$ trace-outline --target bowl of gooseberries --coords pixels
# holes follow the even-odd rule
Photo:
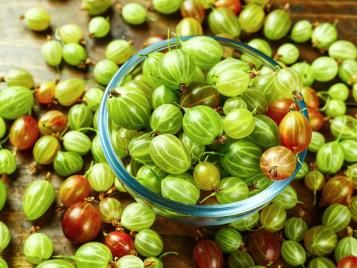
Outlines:
[[[158,214],[184,222],[203,225],[216,225],[231,222],[259,210],[266,205],[294,179],[306,156],[306,149],[311,139],[311,133],[306,106],[300,92],[303,87],[300,77],[293,69],[281,66],[265,54],[241,42],[218,36],[184,36],[163,41],[145,48],[128,60],[116,73],[107,87],[101,103],[99,119],[99,132],[104,155],[123,187],[138,201],[150,205]]]

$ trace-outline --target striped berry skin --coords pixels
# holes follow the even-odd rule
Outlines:
[[[155,165],[164,171],[171,174],[178,174],[183,173],[188,170],[191,166],[191,157],[189,152],[185,145],[176,136],[169,134],[163,134],[157,136],[153,138],[150,144],[150,155]]]
[[[23,211],[25,215],[28,220],[33,221],[39,219],[47,211],[54,201],[56,196],[54,187],[50,182],[43,180],[37,180],[28,185],[25,190],[22,201]]]
[[[109,99],[108,106],[110,115],[114,122],[119,125],[130,130],[137,130],[142,128],[146,126],[146,124],[149,119],[151,111],[151,105],[145,95],[139,90],[117,90],[113,92],[113,97]]]
[[[68,131],[63,137],[63,145],[66,150],[69,151],[77,153],[81,155],[85,155],[86,154],[90,151],[91,147],[92,146],[91,141],[87,135],[79,131]]]
[[[239,232],[235,229],[231,227],[225,227],[216,232],[215,237],[215,241],[220,249],[224,252],[227,253],[232,253],[237,250],[238,250],[243,240]]]
[[[175,134],[181,129],[183,116],[181,112],[180,108],[172,104],[163,104],[156,108],[153,112],[150,119],[150,125],[152,129],[159,132],[159,133],[166,134],[164,133],[171,134]]]
[[[198,36],[193,38],[183,43],[183,48],[194,60],[196,65],[203,70],[208,70],[220,61],[223,55],[223,51],[222,47],[219,42],[210,37],[204,36]]]
[[[301,244],[295,241],[291,240],[286,240],[282,242],[281,252],[282,256],[285,261],[289,264],[293,266],[297,266],[302,265],[305,263],[307,257],[306,254],[305,250]]]
[[[207,106],[200,105],[187,109],[183,118],[183,125],[184,133],[193,141],[203,145],[207,145],[213,143],[215,139],[222,135],[223,131],[223,125],[222,120],[219,114],[213,109]]]
[[[35,162],[42,165],[46,165],[51,164],[54,160],[57,153],[60,149],[60,144],[58,140],[58,139],[51,135],[45,135],[38,139],[34,146],[33,151],[33,155]]]
[[[85,244],[78,248],[74,257],[76,267],[81,268],[88,268],[92,267],[103,268],[108,267],[108,264],[112,261],[113,257],[109,249],[104,244],[97,242],[90,242]]]
[[[13,86],[6,88],[2,89],[0,93],[0,116],[4,119],[10,120],[14,120],[19,117],[27,114],[31,111],[34,104],[34,98],[33,93],[30,89],[20,86]]]
[[[159,234],[156,232],[150,229],[144,229],[139,232],[135,237],[135,242],[134,240],[135,248],[139,254],[145,257],[154,257],[160,255],[163,249],[163,242]]]
[[[92,166],[88,172],[87,178],[90,185],[91,185],[92,189],[98,192],[104,192],[109,190],[113,185],[114,184],[115,176],[111,169],[107,163],[97,163]]]
[[[338,262],[342,259],[348,256],[357,256],[357,239],[353,237],[346,237],[342,239],[338,242],[338,243],[335,250],[335,258],[336,262]]]
[[[222,156],[220,161],[224,169],[230,174],[239,178],[248,178],[254,175],[259,172],[259,160],[261,156],[262,152],[260,148],[252,142],[245,140],[239,140],[229,145],[226,151],[224,156]]]
[[[241,32],[241,28],[238,17],[235,14],[231,9],[224,7],[214,8],[210,13],[208,17],[208,24],[210,29],[213,33],[214,34],[228,34],[230,37],[235,38],[239,36]]]
[[[162,196],[168,199],[186,204],[196,204],[200,196],[200,191],[198,187],[197,187],[192,179],[187,179],[180,176],[170,175],[166,177],[161,181],[161,190]]]
[[[160,78],[164,85],[170,88],[177,89],[181,86],[187,86],[193,81],[196,68],[195,62],[191,58],[189,54],[182,49],[175,49],[170,51],[164,55],[159,66],[158,65]]]
[[[139,231],[150,228],[154,222],[156,217],[156,216],[153,210],[149,207],[143,204],[134,202],[124,208],[121,218],[121,224],[127,229],[131,231]]]

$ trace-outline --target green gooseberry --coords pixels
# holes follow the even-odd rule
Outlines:
[[[107,85],[118,70],[119,69],[118,67],[113,61],[105,59],[98,62],[97,63],[95,66],[93,71],[94,77],[96,81],[97,82],[102,85]]]
[[[327,92],[329,96],[333,99],[344,101],[348,98],[349,94],[349,90],[347,86],[343,83],[337,83],[331,86],[330,87]]]
[[[336,59],[337,60],[343,60],[350,59],[355,60],[357,56],[357,51],[356,47],[352,42],[345,40],[337,40],[331,44],[328,50],[328,52],[329,56]]]
[[[208,17],[208,23],[209,27],[213,34],[226,34],[233,38],[239,37],[239,36],[241,32],[241,26],[238,18],[232,10],[228,8],[224,7],[218,7],[220,8],[213,9],[210,13]]]
[[[108,60],[110,60],[116,64],[122,64],[128,60],[135,52],[135,49],[131,41],[122,40],[118,39],[118,40],[111,41],[107,46],[105,51],[105,55]]]
[[[248,253],[244,251],[238,250],[229,255],[228,262],[228,267],[231,268],[247,268],[245,267],[254,268],[263,268],[263,266],[256,266],[254,260],[249,253]],[[247,1],[249,0],[245,0]]]
[[[323,145],[326,143],[326,139],[325,139],[324,135],[319,132],[315,131],[312,131],[312,136],[311,141],[308,147],[308,149],[311,153],[312,152],[316,153],[321,147]]]
[[[154,9],[160,13],[165,14],[171,14],[177,11],[180,7],[182,3],[182,0],[153,0],[152,2]]]
[[[56,35],[57,39],[61,40],[64,44],[71,43],[79,43],[83,38],[83,32],[79,26],[75,24],[66,24],[57,29],[56,31]]]
[[[326,22],[320,24],[313,29],[312,36],[312,40],[313,46],[318,48],[321,49],[328,49],[331,44],[336,41],[338,37],[338,33],[335,25],[331,23]]]
[[[60,144],[57,138],[51,135],[45,135],[43,136],[37,140],[33,148],[33,156],[36,163],[43,165],[47,165],[52,163],[57,153],[60,149]]]
[[[90,185],[92,189],[98,192],[104,192],[109,190],[112,186],[114,184],[115,176],[111,169],[107,163],[95,163],[87,172],[87,176],[86,176]]]
[[[88,108],[93,112],[97,111],[100,105],[102,98],[104,94],[103,90],[99,88],[92,88],[88,90],[84,93],[83,100],[86,103]]]
[[[334,141],[326,143],[325,144],[321,146],[317,153],[316,157],[316,161],[318,169],[322,172],[326,173],[331,174],[338,172],[341,168],[343,164],[344,160],[344,153],[341,147],[337,141]]]
[[[335,118],[331,121],[330,128],[331,132],[335,137],[339,137],[342,139],[356,139],[357,137],[357,119],[349,115],[343,115]]]
[[[309,167],[307,163],[305,162],[304,161],[300,168],[298,172],[295,177],[296,180],[303,179],[308,172],[309,171]]]
[[[357,239],[353,237],[345,237],[339,241],[336,247],[335,252],[335,258],[336,262],[338,262],[343,258],[349,256],[357,256]]]
[[[344,101],[334,99],[330,99],[327,103],[324,110],[327,116],[333,118],[340,116],[345,114],[347,109],[346,105]]]
[[[135,248],[138,252],[141,255],[145,257],[155,257],[159,255],[162,252],[163,248],[163,242],[161,237],[156,231],[149,229],[145,229],[140,231],[136,234],[134,244],[135,244]]]
[[[84,47],[79,44],[75,43],[68,43],[63,46],[62,54],[64,61],[68,64],[72,66],[83,67],[87,59],[87,53]]]
[[[223,252],[228,253],[232,253],[237,250],[238,250],[241,245],[243,241],[243,240],[240,233],[235,229],[231,227],[224,227],[222,228],[216,232],[215,237],[215,241],[218,246]]]
[[[284,240],[282,244],[281,249],[281,253],[284,260],[290,265],[295,266],[299,266],[304,264],[307,258],[305,250],[302,245],[301,245],[297,242],[293,240]]]
[[[298,48],[293,44],[289,43],[285,43],[278,48],[276,56],[275,55],[276,58],[284,63],[289,65],[294,63],[298,60],[300,53]]]
[[[9,229],[6,224],[1,221],[0,222],[0,252],[2,252],[7,248],[10,243],[11,239],[11,234]]]
[[[302,43],[307,41],[311,39],[313,28],[313,27],[310,21],[306,20],[301,20],[297,22],[293,25],[290,35],[290,38],[296,43]]]
[[[90,242],[80,246],[76,251],[75,255],[72,257],[75,263],[75,267],[80,268],[90,268],[94,267],[99,268],[104,268],[109,266],[109,263],[111,263],[113,258],[112,254],[108,247],[102,243],[96,242]]]
[[[259,220],[259,212],[254,212],[237,220],[228,225],[238,230],[239,231],[248,231],[253,230],[254,227],[258,224]]]
[[[92,145],[91,152],[93,157],[96,162],[106,162],[106,159],[102,148],[100,139],[99,135],[96,135],[92,141]]]
[[[79,153],[80,155],[84,155],[88,153],[91,149],[92,146],[91,141],[88,136],[83,133],[79,131],[71,130],[73,131],[68,131],[63,137],[63,145],[66,150],[72,152]]]
[[[24,21],[28,28],[34,31],[43,31],[47,29],[50,25],[51,21],[51,18],[47,10],[44,9],[40,7],[34,7],[27,10],[24,16]]]
[[[227,114],[223,121],[223,129],[225,133],[229,138],[236,139],[240,139],[244,138],[248,136],[254,131],[255,125],[255,119],[253,115],[249,110],[245,109],[236,109]]]
[[[19,68],[17,68],[9,71],[5,76],[5,83],[6,81],[8,87],[17,86],[19,86],[27,88],[32,88],[34,85],[34,80],[32,74],[27,71],[27,70]]]
[[[297,72],[298,72],[302,80],[304,86],[308,87],[312,85],[314,81],[314,79],[313,70],[311,65],[305,62],[299,62],[294,64],[290,67],[293,69]]]
[[[135,267],[140,268],[144,268],[144,263],[139,257],[131,255],[126,255],[122,257],[116,262],[116,267],[119,268]]]
[[[263,208],[260,213],[260,222],[264,229],[271,232],[276,232],[284,228],[286,222],[287,216],[285,209],[280,206],[276,204],[273,203]]]
[[[275,9],[267,15],[264,25],[263,31],[266,38],[270,40],[278,40],[282,38],[287,34],[290,29],[291,25],[292,24],[290,15],[286,10],[280,9]]]
[[[348,59],[343,61],[342,62],[339,66],[338,70],[338,74],[341,80],[346,83],[350,85],[357,83],[357,61],[355,60]]]
[[[85,81],[82,79],[72,78],[60,82],[56,85],[55,96],[59,103],[60,104],[64,106],[70,106],[77,102],[83,94],[85,90]]]
[[[71,107],[68,113],[68,122],[70,129],[74,130],[78,130],[82,128],[86,128],[90,127],[92,123],[93,117],[92,111],[90,110],[86,104],[82,103],[81,104],[77,104]]]
[[[3,268],[8,268],[8,265],[5,260],[1,257],[0,258],[0,267]]]
[[[0,175],[5,175],[3,174],[9,175],[15,172],[16,168],[16,158],[15,156],[10,150],[6,149],[0,149]]]
[[[240,12],[239,17],[239,21],[243,31],[247,32],[248,33],[254,33],[258,31],[262,28],[264,22],[265,14],[264,9],[262,6],[255,4],[248,4],[248,5],[244,7],[244,9]]]
[[[305,234],[308,229],[308,225],[305,220],[301,219],[303,218],[291,217],[293,218],[289,218],[286,223],[284,229],[284,233],[287,238],[291,240],[298,241],[298,242],[302,240],[303,240]]]
[[[305,233],[304,238],[304,244],[307,251],[311,254],[317,256],[324,256],[331,253],[335,248],[337,244],[337,236],[334,230],[330,228],[323,225],[318,225],[320,226],[315,226],[311,228]]]
[[[22,208],[25,215],[28,220],[33,221],[38,219],[43,216],[50,207],[54,201],[56,196],[55,190],[53,185],[49,182],[45,180],[35,180],[30,183],[26,188],[23,195],[22,200]]]
[[[308,268],[336,268],[336,267],[335,263],[328,258],[324,257],[316,257],[311,260],[308,266]]]
[[[344,205],[340,204],[332,204],[325,209],[322,218],[322,223],[323,225],[328,227],[335,231],[336,233],[341,231],[347,227],[350,224],[351,220],[351,212],[350,212],[348,207]]]
[[[189,17],[185,18],[183,18],[176,26],[176,35],[179,36],[202,35],[203,33],[202,25],[197,19]]]
[[[53,165],[55,171],[58,175],[63,176],[68,176],[80,171],[82,169],[83,165],[83,160],[80,154],[73,152],[58,151],[54,160]]]
[[[149,257],[144,260],[144,267],[147,268],[164,268],[164,265],[161,259],[160,260],[161,256],[160,258],[153,257]]]
[[[0,116],[4,119],[14,120],[17,118],[30,113],[34,105],[34,100],[33,91],[27,88],[19,86],[9,87],[5,88],[0,91]]]
[[[185,50],[181,49],[172,49],[164,55],[159,66],[155,66],[159,68],[159,76],[161,79],[161,83],[170,88],[177,89],[183,86],[188,86],[193,80],[196,68],[195,62]],[[180,70],[185,70],[185,72],[178,71]]]
[[[294,91],[301,92],[303,88],[302,80],[301,80],[300,76],[294,69],[287,67],[280,69],[276,74],[274,80],[274,93],[275,95],[280,97],[281,98],[291,98]]]
[[[0,139],[4,137],[6,133],[7,127],[6,129],[6,124],[3,118],[0,116]]]
[[[181,129],[182,125],[183,116],[181,111],[180,108],[172,104],[163,104],[156,108],[153,112],[150,119],[150,128],[161,133],[175,134]]]
[[[175,91],[163,85],[161,86],[160,86],[153,91],[151,98],[151,103],[153,108],[155,109],[161,105],[166,104],[172,104],[177,103],[179,102],[178,97]]]
[[[357,141],[355,140],[344,140],[340,142],[340,145],[344,153],[344,159],[345,161],[353,163],[353,162],[357,162]]]
[[[255,38],[251,40],[246,44],[258,50],[266,55],[270,57],[272,56],[272,49],[270,45],[266,40],[259,38]],[[260,68],[260,67],[263,63],[260,59],[249,54],[245,53],[244,52],[241,56],[241,60],[247,63],[255,65],[256,68]]]
[[[203,70],[208,70],[220,61],[223,55],[223,49],[219,42],[210,37],[204,36],[198,36],[192,38],[188,41],[184,42],[182,46],[184,51],[185,51],[192,57],[195,62],[196,66]]]
[[[325,56],[323,56],[318,58],[313,61],[311,67],[312,67],[313,75],[314,79],[320,82],[325,82],[330,81],[335,78],[339,70],[338,65],[335,59]]]
[[[138,25],[143,24],[147,19],[147,11],[144,6],[140,5],[142,4],[131,2],[133,3],[129,3],[125,4],[122,10],[122,16],[125,22],[130,23],[128,24]]]
[[[220,190],[216,192],[216,197],[219,203],[222,204],[226,204],[236,202],[248,198],[249,190],[249,189],[246,183],[241,179],[234,177],[227,177],[220,181],[220,182],[217,188]]]
[[[128,82],[123,86],[123,90],[138,90],[143,92],[144,94],[148,99],[150,102],[153,91],[152,87],[147,83],[145,81],[137,80],[132,80]]]
[[[87,11],[90,15],[98,15],[103,13],[109,9],[112,5],[113,0],[82,0],[82,9]]]
[[[89,35],[92,37],[98,38],[102,38],[106,36],[107,36],[110,31],[110,24],[109,19],[104,18],[104,17],[99,16],[91,19],[88,26]]]
[[[160,52],[154,52],[150,54],[149,54],[145,60],[143,64],[143,76],[145,80],[148,84],[154,88],[156,88],[162,85],[161,78],[160,80],[159,68],[157,68],[161,63],[163,56],[164,58],[164,53]]]
[[[296,205],[298,202],[298,198],[296,190],[291,186],[289,185],[279,194],[274,198],[272,202],[280,206],[285,209],[291,209],[296,206]]]
[[[42,55],[46,63],[54,67],[59,66],[62,61],[62,47],[59,41],[55,40],[52,40],[48,41],[43,45],[41,49]]]
[[[33,264],[39,264],[45,260],[49,259],[52,256],[54,248],[52,240],[45,234],[41,233],[35,233],[33,234],[32,234],[25,240],[24,245],[24,254],[27,261]]]
[[[229,98],[225,101],[223,106],[223,110],[226,115],[230,112],[236,109],[248,109],[248,107],[246,103],[242,98],[243,97],[238,96],[237,97],[233,97]]]

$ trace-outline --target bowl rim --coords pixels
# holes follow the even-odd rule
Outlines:
[[[211,217],[215,218],[246,214],[260,208],[269,202],[289,185],[299,171],[306,156],[307,150],[302,151],[298,154],[297,165],[293,174],[287,179],[283,181],[276,181],[262,191],[246,199],[234,203],[213,205],[190,205],[177,202],[163,197],[158,194],[152,192],[140,183],[128,173],[122,163],[118,158],[112,146],[109,128],[109,119],[107,104],[110,93],[123,79],[127,75],[140,63],[144,61],[145,56],[153,52],[164,50],[181,42],[188,40],[195,36],[186,36],[182,37],[173,38],[156,43],[141,50],[133,56],[124,64],[120,68],[113,77],[105,90],[99,109],[99,122],[98,126],[100,139],[104,154],[110,166],[116,175],[117,179],[137,195],[146,201],[167,210],[182,214],[185,216],[202,217],[204,218]],[[238,48],[244,52],[258,58],[273,69],[277,70],[281,68],[274,60],[261,52],[239,41],[217,36],[208,36],[224,44]],[[307,119],[308,115],[305,103],[302,97],[295,100],[299,108]]]

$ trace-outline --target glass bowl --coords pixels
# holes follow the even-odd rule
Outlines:
[[[202,225],[219,225],[229,223],[239,219],[259,210],[265,206],[287,186],[295,177],[301,166],[306,156],[306,150],[300,153],[299,152],[296,169],[291,177],[283,181],[275,181],[270,186],[258,193],[244,200],[234,203],[218,205],[188,205],[172,201],[150,191],[142,185],[126,171],[125,167],[114,151],[111,141],[110,122],[109,122],[107,102],[111,91],[115,88],[136,68],[145,60],[144,55],[157,51],[167,50],[168,46],[179,46],[181,41],[186,41],[192,37],[187,35],[186,37],[174,38],[154,44],[142,50],[132,57],[120,68],[106,88],[101,104],[99,114],[99,133],[102,146],[106,159],[114,172],[127,191],[131,194],[136,201],[143,202],[151,207],[154,211],[163,216],[187,223]],[[259,51],[243,43],[233,40],[221,37],[212,37],[226,47],[230,47],[240,54],[248,54],[256,60],[260,61],[265,67],[275,70],[280,68],[278,64],[272,59]],[[295,99],[296,103],[305,116],[308,117],[306,107],[302,97]]]

